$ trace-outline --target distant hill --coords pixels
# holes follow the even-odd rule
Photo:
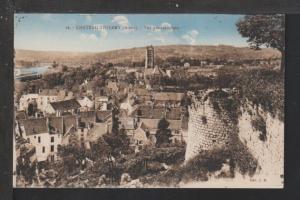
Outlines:
[[[120,63],[143,62],[145,58],[145,47],[138,47],[140,48],[123,49],[104,52],[97,53],[79,52],[66,52],[48,51],[16,50],[15,55],[15,64],[20,67],[32,64],[33,65],[38,65],[41,63],[51,63],[55,61],[60,64],[64,64],[71,67],[81,65],[85,66],[96,62],[107,63]],[[276,58],[280,58],[280,52],[276,50],[268,48],[265,48],[261,50],[254,50],[247,47],[236,47],[224,45],[214,46],[203,46],[181,45],[169,45],[165,46],[155,46],[155,59],[165,59],[169,57],[185,57],[197,59],[226,59],[243,60]]]

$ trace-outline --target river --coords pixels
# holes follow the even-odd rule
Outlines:
[[[22,76],[38,75],[41,74],[45,73],[50,67],[48,66],[41,66],[39,67],[31,67],[17,68],[17,66],[14,70],[15,77],[16,79]]]

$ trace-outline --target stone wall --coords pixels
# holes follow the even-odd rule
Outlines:
[[[189,110],[189,116],[187,142],[187,147],[185,157],[186,161],[194,157],[202,150],[212,150],[216,148],[226,148],[226,145],[235,145],[231,142],[236,135],[243,144],[247,147],[249,151],[258,162],[258,166],[255,175],[262,177],[260,181],[264,182],[269,181],[274,185],[282,186],[284,170],[284,123],[277,118],[257,107],[253,107],[249,102],[242,106],[237,125],[229,122],[230,120],[226,115],[217,113],[208,100],[204,101],[203,100],[194,101]],[[259,137],[261,133],[253,127],[252,121],[259,116],[265,122],[266,137],[264,141]]]
[[[225,123],[216,112],[208,100],[206,101],[201,101],[195,102],[190,106],[189,111],[188,134],[187,139],[187,147],[185,156],[185,160],[189,160],[198,154],[202,150],[211,150],[215,148],[226,148],[227,145],[229,145],[234,128],[232,123]],[[225,118],[227,117],[223,116]]]

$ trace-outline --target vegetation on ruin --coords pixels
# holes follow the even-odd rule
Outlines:
[[[231,118],[233,122],[237,122],[239,114],[241,114],[240,109],[242,107],[246,108],[248,103],[255,107],[261,107],[265,112],[270,113],[272,117],[278,117],[282,122],[284,117],[284,76],[280,71],[268,69],[262,69],[240,70],[233,71],[232,69],[228,69],[224,68],[217,71],[218,75],[214,82],[214,88],[218,89],[209,94],[210,99],[214,107],[218,113],[225,111]],[[230,93],[220,90],[223,88],[234,89]]]
[[[195,157],[184,164],[180,164],[174,165],[169,169],[157,174],[142,177],[141,180],[144,184],[154,185],[169,186],[178,186],[179,183],[184,182],[182,183],[193,181],[208,181],[210,174],[217,174],[217,177],[235,177],[235,170],[239,171],[243,175],[247,174],[253,176],[256,170],[257,166],[257,161],[249,152],[247,148],[240,141],[236,141],[236,142],[231,148],[227,149],[218,149],[206,151],[202,151]],[[223,169],[224,165],[229,165],[229,170]]]
[[[213,106],[213,107],[216,111],[221,117],[220,118],[224,120],[225,120],[226,123],[234,122],[232,123],[236,124],[238,123],[238,119],[240,112],[240,101],[236,99],[236,97],[222,90],[215,90],[211,92],[208,95],[210,102]]]
[[[267,137],[267,133],[266,122],[262,116],[260,115],[256,115],[258,116],[253,117],[251,121],[251,126],[252,124],[253,129],[259,132],[259,139],[262,141],[266,141]]]

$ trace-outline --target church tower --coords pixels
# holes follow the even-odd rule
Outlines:
[[[154,68],[154,48],[151,44],[151,46],[147,46],[146,49],[145,64],[145,68]]]

